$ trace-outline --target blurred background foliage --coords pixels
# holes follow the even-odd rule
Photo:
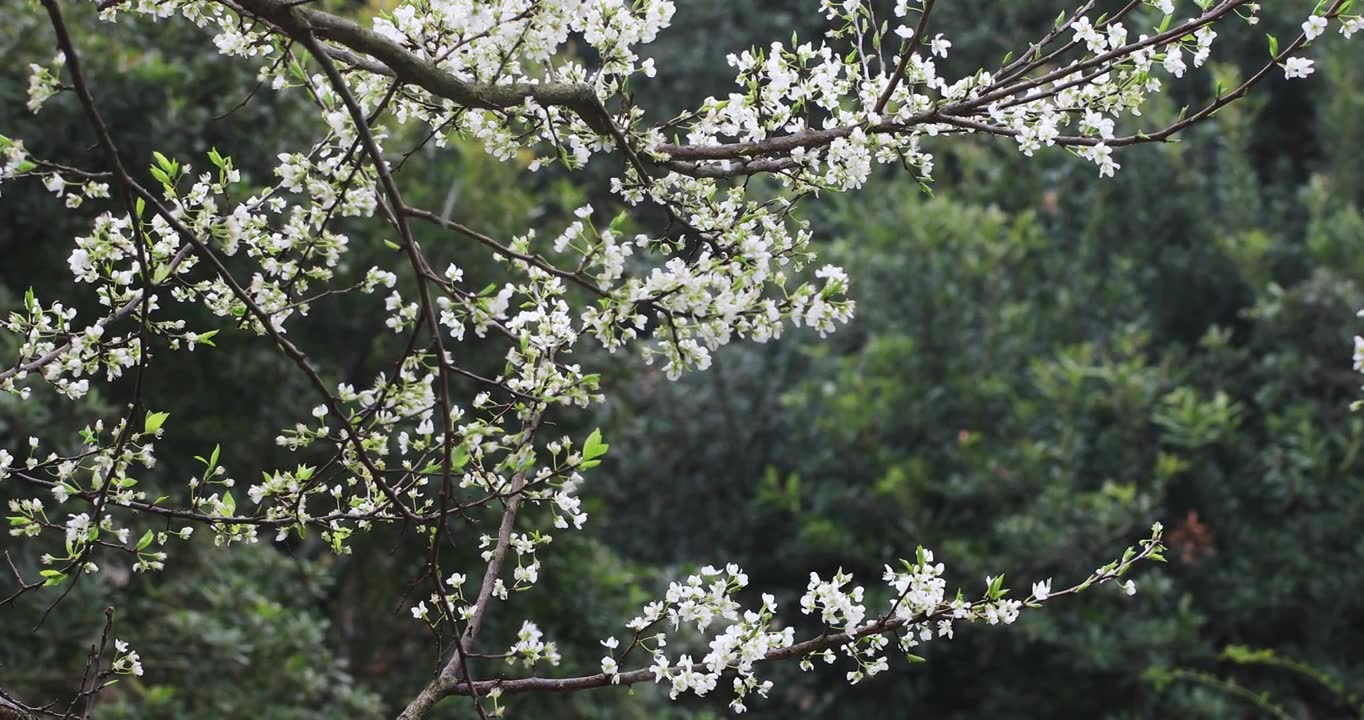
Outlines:
[[[1101,591],[1047,606],[1006,631],[974,627],[924,649],[927,660],[848,689],[839,671],[771,667],[779,689],[749,710],[760,717],[901,717],[1252,718],[1271,712],[1206,679],[1239,676],[1293,718],[1358,717],[1358,706],[1304,672],[1269,672],[1226,647],[1268,647],[1355,691],[1364,685],[1364,421],[1348,412],[1361,383],[1348,366],[1353,313],[1364,304],[1363,52],[1332,40],[1314,53],[1320,71],[1304,82],[1273,81],[1173,144],[1125,150],[1118,178],[1099,182],[1091,166],[1054,152],[1031,160],[996,142],[940,141],[932,194],[897,174],[809,205],[825,259],[849,269],[858,319],[827,341],[794,332],[776,343],[727,347],[710,371],[673,383],[627,358],[600,356],[610,400],[595,417],[563,416],[566,429],[603,426],[613,454],[589,481],[589,533],[557,536],[541,584],[484,632],[485,650],[509,645],[522,616],[534,617],[564,652],[564,673],[596,670],[598,638],[613,634],[659,586],[696,563],[739,561],[758,588],[793,606],[811,572],[845,568],[868,582],[918,543],[936,549],[954,581],[974,590],[986,574],[1007,571],[1014,582],[1081,577],[1158,520],[1167,524],[1171,563],[1142,571],[1136,598]],[[314,539],[223,552],[197,540],[157,578],[134,577],[114,564],[43,617],[50,595],[8,612],[0,623],[0,686],[34,703],[69,695],[106,604],[118,607],[118,633],[142,651],[149,672],[108,692],[98,718],[352,718],[392,716],[435,665],[435,643],[406,613],[424,555],[414,539],[386,530],[339,558]],[[105,114],[130,159],[158,149],[192,162],[213,146],[232,156],[249,181],[267,182],[275,153],[304,147],[312,136],[305,96],[253,91],[253,69],[218,57],[205,37],[178,24],[101,27],[74,13]],[[264,342],[224,331],[218,349],[159,363],[150,401],[179,419],[149,486],[175,489],[194,471],[191,457],[223,443],[225,464],[267,468],[298,462],[273,444],[275,432],[311,407],[306,391]],[[450,148],[416,151],[403,170],[407,198],[499,237],[558,222],[579,203],[613,204],[603,184],[501,164],[454,137]],[[820,29],[813,1],[682,0],[674,28],[656,43],[659,77],[639,88],[639,101],[661,118],[728,88],[725,53]],[[8,306],[30,286],[72,295],[64,258],[85,220],[33,183],[6,185],[0,205],[0,304]],[[51,57],[49,30],[31,5],[7,10],[0,49],[0,129],[49,159],[90,163],[92,138],[68,93],[36,119],[23,109],[27,64]],[[297,338],[333,380],[359,381],[386,367],[392,338],[363,301],[319,305]],[[987,66],[1052,20],[1055,1],[942,3],[935,20],[954,40],[953,69]],[[672,703],[655,687],[513,701],[520,717],[705,718],[725,714],[722,700]],[[60,445],[91,415],[115,417],[124,387],[79,402],[0,400],[0,446],[15,447],[31,434]],[[1213,76],[1228,85],[1264,54],[1258,35],[1229,33]],[[423,244],[475,274],[498,272],[476,249],[432,233]],[[353,268],[379,261],[387,229],[352,225]],[[1206,74],[1194,74],[1151,121],[1215,92]],[[1266,26],[1296,21],[1297,2],[1266,7]],[[0,545],[32,572],[32,555],[4,536]],[[332,8],[363,15],[384,7],[335,1]],[[467,718],[470,708],[450,701],[440,715]]]

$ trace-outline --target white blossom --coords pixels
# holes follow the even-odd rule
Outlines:
[[[1314,73],[1313,60],[1300,57],[1289,57],[1282,65],[1285,72],[1285,77],[1289,79],[1304,78]]]
[[[1302,23],[1302,29],[1305,36],[1308,41],[1314,40],[1326,31],[1328,27],[1328,23],[1325,18],[1317,15],[1312,15],[1307,20]]]

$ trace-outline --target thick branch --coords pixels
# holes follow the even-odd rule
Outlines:
[[[0,689],[0,720],[30,720],[33,716],[28,709],[10,699],[9,694]]]
[[[409,704],[399,716],[399,720],[418,720],[425,717],[438,701],[452,694],[451,688],[458,686],[465,688],[464,695],[480,695],[479,683],[458,685],[457,679],[465,667],[464,659],[479,631],[510,543],[510,538],[522,497],[521,491],[524,480],[523,473],[515,473],[511,481],[511,496],[503,513],[496,544],[487,564],[479,594],[465,631],[456,641],[456,651],[442,670]]]
[[[1218,20],[1245,4],[1249,0],[1225,0],[1196,17],[1149,37],[1032,78],[1022,75],[1076,44],[1072,42],[1044,58],[1019,58],[1002,70],[1006,76],[979,96],[942,105],[900,122],[808,130],[757,141],[705,144],[660,144],[655,151],[668,157],[663,166],[687,176],[720,178],[785,171],[799,164],[788,156],[796,149],[823,147],[860,129],[870,134],[895,134],[935,121],[1007,135],[974,118],[980,109],[1002,99],[1025,96],[1029,90],[1092,71],[1101,72],[1106,64],[1144,48],[1164,45]],[[465,106],[489,109],[507,109],[532,101],[546,107],[557,106],[572,110],[598,133],[615,135],[613,123],[590,85],[575,83],[488,83],[463,80],[394,41],[349,20],[282,0],[234,0],[235,5],[274,24],[285,34],[301,41],[310,34],[348,48],[328,47],[326,53],[365,70],[393,75],[400,81],[422,87],[433,94]],[[1156,133],[1141,133],[1107,143],[1114,146],[1164,140],[1243,94],[1240,88],[1201,112]],[[911,49],[922,41],[932,3],[927,3],[917,28],[876,108],[882,110],[901,77]],[[1076,20],[1078,11],[1059,27],[1053,29],[1032,49],[1045,47]],[[1089,138],[1065,138],[1067,145],[1092,145],[1101,141]],[[1130,11],[1134,4],[1129,1],[1120,14]],[[738,161],[728,166],[709,161]]]
[[[500,84],[462,80],[441,69],[436,62],[422,57],[378,33],[364,28],[349,20],[282,0],[235,0],[240,7],[268,21],[297,41],[302,42],[311,34],[321,39],[338,43],[354,51],[383,63],[400,80],[423,88],[435,95],[464,106],[496,110],[523,105],[528,98],[541,106],[556,106],[570,108],[598,133],[609,134],[610,120],[591,86],[577,83],[520,83]]]

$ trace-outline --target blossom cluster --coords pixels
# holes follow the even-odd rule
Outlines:
[[[919,547],[914,561],[901,561],[901,571],[886,566],[881,586],[870,592],[842,570],[826,579],[812,572],[806,591],[798,600],[801,614],[818,618],[820,630],[811,641],[797,644],[795,625],[783,625],[774,595],[763,593],[756,609],[745,609],[737,595],[748,586],[748,577],[736,564],[718,568],[708,565],[682,582],[672,582],[661,601],[650,602],[626,627],[635,633],[625,650],[614,636],[601,642],[610,652],[600,660],[602,672],[612,683],[619,683],[627,656],[637,647],[652,655],[647,674],[657,683],[668,685],[673,699],[688,692],[702,697],[716,690],[727,676],[731,681],[731,709],[744,713],[751,692],[765,697],[772,687],[771,681],[758,679],[759,665],[791,656],[799,657],[802,669],[812,670],[816,661],[832,664],[845,655],[850,666],[844,677],[852,685],[890,669],[887,650],[893,643],[913,660],[921,659],[909,651],[936,638],[952,639],[957,623],[1013,624],[1024,607],[1038,607],[1047,600],[1109,582],[1131,595],[1136,590],[1132,580],[1120,581],[1135,563],[1146,558],[1161,560],[1163,527],[1157,522],[1147,539],[1128,549],[1120,559],[1097,569],[1086,580],[1070,588],[1053,592],[1050,579],[1034,582],[1030,596],[1011,599],[1002,575],[986,578],[982,596],[969,602],[961,589],[948,601],[944,563],[934,561],[933,552]],[[706,653],[685,652],[669,655],[672,635],[683,648],[697,645],[696,639],[678,631],[690,628],[700,634]],[[870,593],[885,600],[885,610],[873,615],[868,606]],[[724,628],[717,632],[705,632],[718,623]]]

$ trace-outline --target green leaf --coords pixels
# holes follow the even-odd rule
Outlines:
[[[906,659],[911,663],[919,663],[926,662],[925,658],[912,654],[907,654]]]
[[[145,420],[144,427],[144,433],[155,433],[161,428],[166,420],[170,416],[170,412],[160,412],[156,413],[148,413]]]
[[[211,454],[207,463],[208,467],[211,469],[216,467],[220,457],[220,445],[215,443],[215,447]]]
[[[394,242],[386,239],[382,242],[384,242],[385,246],[392,250],[396,251],[401,250],[401,246]]]
[[[593,431],[586,439],[584,443],[582,454],[584,461],[591,461],[601,457],[607,452],[609,445],[601,442],[601,433],[599,428]]]
[[[213,341],[213,339],[220,331],[216,329],[197,335],[197,342],[212,347],[216,347],[216,345]]]
[[[67,579],[67,575],[61,571],[48,569],[40,571],[40,575],[45,578],[44,586],[54,586],[62,583]]]
[[[143,550],[151,544],[154,538],[153,533],[149,528],[139,540],[136,547],[137,552]]]
[[[30,312],[36,307],[36,297],[32,287],[29,287],[26,291],[24,296],[25,306]]]
[[[992,599],[999,599],[1003,594],[1003,584],[1005,575],[1001,573],[1000,575],[993,578],[987,590],[987,595]]]
[[[141,197],[138,197],[135,202],[135,210],[137,218],[140,219],[143,217],[145,209],[145,199]]]
[[[153,151],[152,153],[157,164],[160,168],[168,173],[173,173],[174,163],[161,153],[157,151]]]
[[[1279,53],[1279,42],[1276,37],[1268,33],[1267,36],[1269,52],[1272,57],[1277,57]]]
[[[236,507],[236,502],[230,491],[226,491],[222,500],[225,515],[235,515]]]

